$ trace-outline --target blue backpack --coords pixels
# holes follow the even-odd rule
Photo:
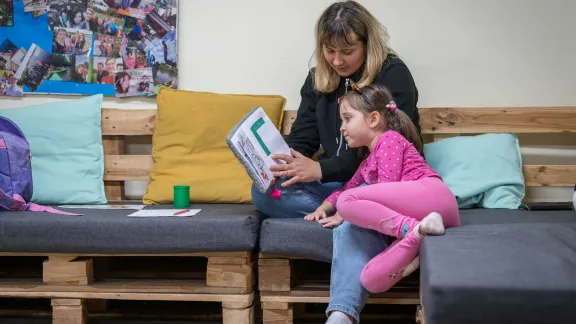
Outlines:
[[[32,170],[31,163],[31,151],[27,140],[24,134],[21,130],[14,122],[7,118],[0,116],[0,211],[39,211],[59,214],[80,216],[76,214],[59,211],[53,208],[39,205],[30,202],[33,192]]]

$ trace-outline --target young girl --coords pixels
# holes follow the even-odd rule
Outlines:
[[[332,193],[315,212],[306,216],[306,220],[316,220],[326,227],[338,225],[344,220],[361,227],[371,229],[398,238],[391,246],[371,260],[365,267],[361,275],[361,283],[369,292],[384,292],[417,268],[420,261],[417,257],[422,237],[428,234],[439,235],[444,234],[444,227],[460,226],[459,211],[455,197],[436,172],[428,166],[421,155],[422,143],[415,126],[407,115],[396,107],[389,92],[385,87],[377,85],[369,85],[361,89],[352,82],[353,90],[341,98],[340,114],[342,121],[341,131],[350,147],[362,147],[370,152],[351,179],[344,187]],[[326,215],[336,211],[336,215],[328,220]]]

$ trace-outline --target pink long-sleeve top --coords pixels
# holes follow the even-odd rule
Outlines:
[[[352,178],[340,189],[336,190],[325,200],[331,203],[335,207],[338,198],[342,192],[359,186],[364,183],[369,185],[377,183],[405,181],[413,181],[428,177],[435,176],[441,178],[439,174],[430,167],[412,143],[396,131],[385,131],[379,138],[373,150],[367,158],[362,162]]]

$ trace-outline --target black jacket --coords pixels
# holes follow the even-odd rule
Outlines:
[[[322,172],[322,182],[346,182],[352,177],[359,165],[359,161],[357,149],[349,148],[340,131],[341,123],[337,98],[343,95],[345,91],[345,78],[341,78],[338,89],[331,93],[320,93],[313,88],[313,69],[308,75],[301,90],[301,100],[296,119],[286,140],[289,146],[306,156],[311,157],[322,147],[324,152],[318,157]],[[402,60],[394,56],[389,56],[373,83],[385,85],[392,93],[398,108],[408,114],[419,129],[419,116],[417,108],[418,92],[410,72]],[[362,72],[358,72],[350,77],[354,82],[358,80]]]

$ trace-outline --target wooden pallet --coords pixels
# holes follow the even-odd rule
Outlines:
[[[296,258],[274,255],[260,254],[258,262],[258,284],[263,315],[263,324],[270,324],[293,323],[295,312],[299,304],[320,303],[326,305],[329,301],[329,270],[324,272],[310,273],[315,266],[308,265],[302,272],[298,269],[297,264],[300,260]],[[368,304],[420,305],[418,293],[418,273],[401,280],[390,292],[372,295],[368,300]],[[367,317],[375,318],[366,313]]]
[[[54,324],[87,324],[87,308],[106,308],[105,302],[94,302],[88,307],[87,300],[139,300],[216,302],[222,304],[222,319],[224,324],[248,324],[254,322],[254,287],[253,254],[249,252],[229,252],[227,253],[197,253],[162,255],[82,255],[2,253],[1,256],[35,257],[42,256],[41,263],[36,269],[41,269],[41,276],[10,275],[0,279],[0,297],[39,298],[47,298],[51,299]],[[163,272],[160,267],[153,267],[152,264],[161,265],[161,260],[175,259],[190,260],[193,266],[184,263],[184,270]],[[142,268],[148,258],[153,260],[147,263],[151,268]],[[117,263],[124,264],[132,264],[132,267],[119,267]],[[36,275],[39,271],[30,271]]]

